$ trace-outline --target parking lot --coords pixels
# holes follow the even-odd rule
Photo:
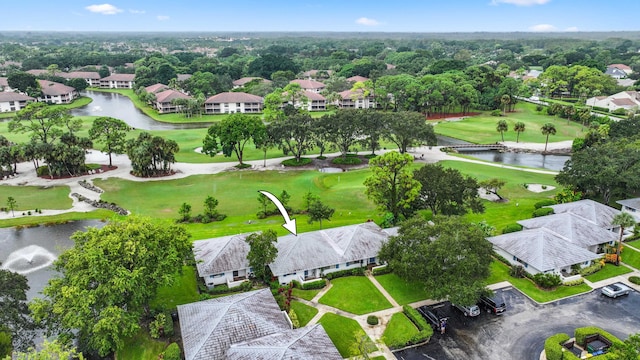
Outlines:
[[[454,360],[467,359],[471,360],[506,359],[538,360],[546,338],[559,332],[564,332],[572,336],[576,327],[597,326],[625,340],[629,335],[640,332],[640,294],[634,291],[630,295],[612,299],[602,296],[599,289],[590,293],[544,305],[538,305],[513,288],[506,288],[497,291],[503,296],[508,310],[502,315],[498,316],[484,312],[476,318],[466,318],[456,309],[446,303],[442,310],[450,316],[446,334],[435,333],[430,342],[422,346],[402,351],[394,352],[397,358],[403,360]]]

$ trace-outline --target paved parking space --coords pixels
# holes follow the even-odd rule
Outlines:
[[[564,332],[572,336],[576,327],[591,326],[598,326],[623,339],[640,331],[640,294],[635,291],[628,296],[612,299],[602,296],[599,289],[590,293],[544,305],[538,305],[513,288],[499,289],[507,305],[507,311],[502,315],[495,315],[484,312],[476,318],[466,318],[456,309],[446,303],[442,310],[450,315],[447,331],[445,335],[435,334],[429,343],[419,347],[393,353],[397,358],[403,360],[465,360],[508,359],[538,360],[546,338],[558,332]]]

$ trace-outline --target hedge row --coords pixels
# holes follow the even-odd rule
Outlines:
[[[584,347],[585,338],[590,335],[595,334],[599,334],[609,340],[613,344],[621,344],[623,342],[616,337],[600,328],[592,326],[582,327],[575,330],[576,343]]]
[[[504,234],[521,231],[523,228],[523,226],[519,224],[515,223],[514,224],[510,224],[503,228],[502,233],[503,234]]]
[[[565,333],[559,333],[550,337],[545,340],[544,348],[547,360],[563,360],[562,344],[571,338]]]
[[[213,295],[234,292],[242,292],[251,290],[253,286],[251,282],[247,280],[243,282],[238,286],[233,287],[229,288],[226,284],[217,285],[213,288],[208,290],[208,293]]]
[[[392,272],[392,269],[388,266],[383,266],[385,267],[376,268],[372,269],[372,273],[374,276],[387,274]]]
[[[326,279],[330,280],[341,277],[350,276],[364,276],[365,274],[365,268],[363,267],[358,267],[358,268],[342,270],[325,274]]]
[[[555,213],[554,212],[553,208],[543,207],[533,211],[532,215],[535,219],[535,217],[540,217],[548,215]]]
[[[414,324],[418,328],[419,332],[410,339],[404,346],[416,344],[426,341],[433,335],[433,329],[426,321],[418,312],[418,311],[407,305],[403,305],[403,312]]]
[[[534,206],[535,209],[539,209],[545,206],[554,205],[558,203],[553,199],[546,199],[535,203]]]
[[[163,354],[163,359],[166,360],[181,360],[181,352],[179,347],[177,343],[171,343],[165,350]]]
[[[595,263],[585,268],[582,268],[580,271],[580,275],[583,276],[587,276],[595,273],[601,270],[602,268],[602,264],[599,262],[595,262]]]
[[[294,280],[293,282],[292,280],[293,287],[296,288],[303,290],[321,289],[325,287],[326,285],[326,280],[322,279],[319,279],[314,281],[302,284],[298,281]]]

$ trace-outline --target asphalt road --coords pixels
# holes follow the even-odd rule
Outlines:
[[[572,336],[576,327],[597,326],[625,340],[629,335],[640,332],[640,294],[634,291],[630,295],[612,299],[602,296],[599,289],[587,294],[545,305],[539,305],[528,299],[515,289],[507,288],[500,290],[507,306],[507,311],[502,315],[495,315],[484,312],[476,318],[466,318],[456,309],[446,303],[442,310],[450,315],[446,334],[435,333],[429,343],[419,347],[395,352],[397,358],[403,360],[512,360],[538,360],[546,338],[562,331]]]

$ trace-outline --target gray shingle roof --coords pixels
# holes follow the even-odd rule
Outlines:
[[[639,210],[640,208],[640,198],[632,198],[630,199],[619,200],[615,202],[621,205],[634,209]]]
[[[272,273],[276,276],[292,273],[300,270],[313,269],[377,256],[382,244],[387,241],[389,235],[373,222],[369,222],[361,224],[341,227],[299,234],[298,236],[290,235],[279,238],[276,244],[278,251],[278,257],[270,266]]]
[[[233,344],[251,340],[290,329],[289,323],[279,308],[269,289],[254,291],[177,306],[178,310],[184,350],[186,360],[197,360],[224,359],[227,350]]]
[[[245,240],[249,233],[203,240],[194,241],[193,246],[197,269],[200,276],[203,277],[209,274],[217,274],[229,271],[249,268],[247,257],[250,247]]]
[[[254,340],[232,345],[227,352],[227,360],[269,360],[273,359],[284,360],[312,359],[333,360],[342,360],[341,356],[323,328],[320,324],[270,335]]]
[[[313,80],[301,79],[295,79],[289,82],[292,83],[296,83],[300,85],[303,90],[318,89],[320,89],[325,88],[325,84],[321,82]]]
[[[563,213],[572,213],[582,217],[604,228],[611,228],[613,219],[620,211],[616,209],[589,199],[586,199],[573,202],[548,206],[554,209],[554,213],[558,214]]]
[[[35,100],[35,99],[29,96],[22,94],[14,92],[0,92],[0,102],[21,101],[31,101]]]
[[[585,248],[592,246],[617,240],[618,235],[613,232],[599,226],[594,223],[572,213],[562,213],[558,214],[550,215],[519,221],[517,222],[527,229],[545,228],[554,232],[562,236],[575,245]]]
[[[487,238],[494,246],[501,249],[527,263],[542,272],[597,259],[601,256],[573,244],[567,239],[550,230],[545,228],[515,232],[493,237]]]

